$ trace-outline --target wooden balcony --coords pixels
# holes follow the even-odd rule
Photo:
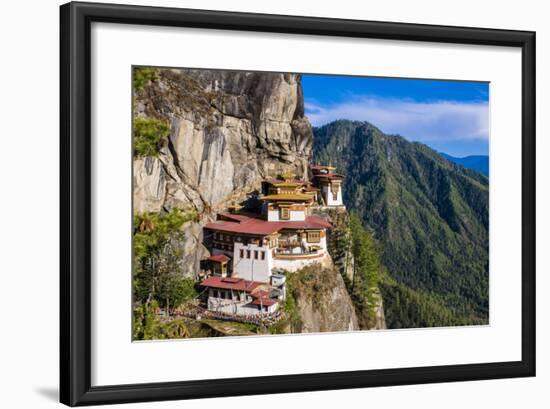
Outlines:
[[[294,260],[305,259],[320,258],[324,256],[326,252],[321,250],[307,251],[302,251],[298,253],[294,253],[289,251],[285,248],[278,248],[273,250],[273,257],[276,259]]]

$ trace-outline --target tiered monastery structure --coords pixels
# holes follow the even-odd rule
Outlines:
[[[285,174],[277,179],[264,180],[262,188],[262,213],[247,213],[236,210],[219,214],[217,221],[207,224],[204,231],[205,242],[211,253],[209,260],[212,274],[200,283],[208,293],[208,310],[231,315],[253,315],[275,313],[285,296],[285,277],[282,272],[294,272],[306,266],[318,263],[322,265],[331,261],[327,249],[327,232],[332,225],[324,219],[313,214],[313,210],[320,207],[343,207],[341,188],[343,176],[333,172],[335,168],[328,166],[312,166],[313,181],[295,179],[293,174]]]
[[[335,167],[329,166],[312,166],[311,168],[313,175],[313,180],[314,186],[320,190],[320,204],[330,207],[343,207],[342,194],[342,185],[343,175],[334,173]]]

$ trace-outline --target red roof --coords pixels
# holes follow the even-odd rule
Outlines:
[[[254,291],[253,296],[255,298],[269,298],[270,292],[264,289],[260,289],[256,291]]]
[[[239,222],[227,221],[217,221],[206,225],[205,228],[217,231],[236,233],[264,236],[271,234],[279,230],[281,228],[268,221],[250,218],[249,220]]]
[[[243,216],[239,222],[229,221],[219,221],[207,224],[205,228],[212,230],[219,231],[246,234],[263,236],[271,234],[283,229],[294,229],[298,230],[305,229],[318,229],[331,228],[332,226],[328,221],[316,216],[309,216],[303,221],[268,221],[260,219]]]
[[[221,262],[226,262],[230,260],[231,259],[227,256],[222,254],[223,255],[214,255],[209,257],[208,259],[212,261]]]
[[[279,301],[278,300],[270,297],[270,295],[269,291],[264,290],[255,291],[252,295],[254,299],[251,303],[251,304],[255,305],[259,305],[270,306],[275,304]]]
[[[330,228],[332,227],[331,223],[324,219],[320,217],[316,216],[308,216],[305,221],[299,222],[301,221],[291,222],[277,222],[283,224],[283,228],[309,229],[322,228]]]
[[[279,302],[278,299],[268,298],[255,298],[251,303],[251,304],[256,305],[270,306],[275,304]]]
[[[207,278],[200,283],[201,286],[214,288],[227,289],[250,292],[257,288],[258,286],[266,284],[260,282],[245,280],[240,278],[232,277],[224,277],[212,276]]]

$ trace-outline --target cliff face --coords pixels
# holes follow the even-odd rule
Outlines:
[[[157,158],[150,157],[134,160],[134,207],[137,212],[156,212],[173,208],[195,208],[200,214],[223,209],[229,202],[244,199],[248,193],[258,189],[263,178],[276,176],[285,171],[293,171],[299,176],[306,174],[312,146],[312,129],[304,114],[302,91],[299,75],[287,74],[231,72],[207,70],[161,70],[158,77],[135,94],[135,115],[162,119],[170,123],[170,136],[163,143]]]
[[[304,333],[342,331],[351,331],[360,329],[354,307],[342,278],[338,271],[334,267],[325,268],[310,266],[290,275],[289,282],[290,295],[295,299],[297,312],[299,316],[298,332]]]

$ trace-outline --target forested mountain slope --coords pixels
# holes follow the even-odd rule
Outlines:
[[[314,129],[314,162],[331,163],[345,174],[343,194],[346,207],[358,213],[365,226],[373,230],[381,248],[382,260],[389,274],[381,284],[382,295],[384,300],[387,324],[389,328],[487,323],[488,319],[488,179],[479,173],[455,165],[425,145],[408,141],[401,137],[386,135],[370,123],[342,120]]]

